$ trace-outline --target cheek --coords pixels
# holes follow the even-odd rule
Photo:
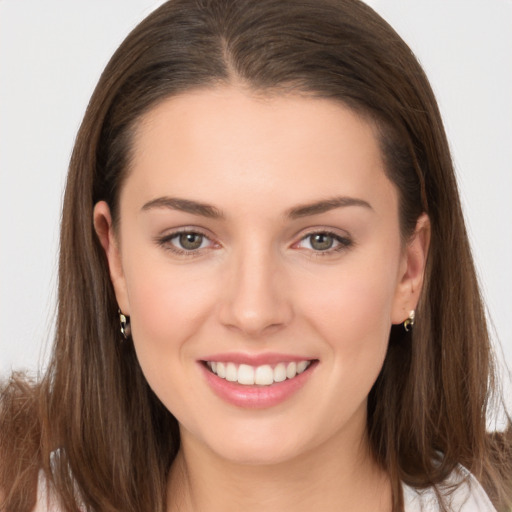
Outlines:
[[[164,261],[148,262],[143,267],[135,262],[129,266],[126,275],[131,317],[132,333],[141,364],[146,360],[155,359],[155,364],[166,359],[170,361],[182,356],[189,345],[187,341],[196,334],[215,302],[215,284],[199,272],[188,272],[186,266],[180,267],[172,266]],[[172,358],[165,357],[172,354]],[[142,257],[139,261],[144,261]]]
[[[333,354],[333,360],[344,366],[344,371],[350,370],[350,364],[355,368],[360,368],[366,364],[379,370],[386,353],[391,325],[391,318],[397,282],[398,254],[391,253],[374,258],[359,257],[350,262],[343,268],[329,270],[328,274],[310,284],[309,289],[302,292],[304,299],[302,309],[315,330],[327,341]]]
[[[371,269],[359,266],[355,268],[347,269],[340,272],[336,275],[331,275],[329,280],[323,283],[319,281],[303,295],[307,298],[305,310],[314,311],[318,321],[318,325],[331,326],[339,325],[351,331],[372,331],[384,328],[388,331],[391,324],[391,314],[396,285],[396,281],[393,277],[393,267],[387,267],[381,272],[377,272],[375,268]]]
[[[193,354],[209,312],[215,302],[213,295],[215,285],[200,275],[193,275],[183,267],[173,268],[169,265],[153,263],[153,265],[131,266],[127,275],[127,286],[129,293],[132,333],[137,358],[148,384],[163,403],[178,418],[187,418],[189,409],[188,402],[191,396],[190,383],[194,376],[190,374],[194,366],[186,363],[195,358]]]

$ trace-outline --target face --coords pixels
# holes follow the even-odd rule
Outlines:
[[[416,234],[406,246],[400,242],[397,190],[386,176],[373,126],[344,106],[331,100],[299,96],[259,97],[228,87],[191,92],[170,98],[153,109],[140,121],[134,143],[134,158],[120,195],[120,223],[114,230],[106,203],[96,205],[94,222],[107,255],[118,302],[123,313],[130,315],[133,339],[140,364],[150,386],[179,422],[184,444],[197,444],[224,458],[245,463],[263,463],[287,460],[318,446],[364,439],[367,396],[379,373],[385,357],[391,324],[402,322],[417,302],[424,262],[425,237]]]

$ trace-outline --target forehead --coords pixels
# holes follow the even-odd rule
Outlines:
[[[336,194],[359,196],[364,192],[367,200],[384,192],[395,193],[394,188],[385,175],[379,142],[373,125],[338,101],[294,94],[266,96],[256,95],[234,87],[220,87],[189,92],[166,99],[143,116],[136,129],[128,181],[139,194],[141,203],[164,193],[186,197],[192,193],[195,199],[211,202],[214,193],[220,198],[233,199],[233,194],[243,196],[245,201],[265,195],[267,201],[288,202],[305,202],[312,196],[330,197]]]

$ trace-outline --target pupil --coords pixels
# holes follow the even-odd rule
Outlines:
[[[311,244],[314,249],[319,250],[327,250],[331,248],[333,244],[333,237],[327,234],[314,234],[311,239]]]
[[[180,234],[180,244],[184,249],[191,250],[197,249],[201,246],[202,242],[202,235],[191,233]]]

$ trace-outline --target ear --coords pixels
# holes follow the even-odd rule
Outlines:
[[[397,286],[392,311],[392,324],[399,324],[407,319],[411,310],[415,310],[419,299],[423,283],[429,247],[430,243],[431,231],[430,220],[427,214],[423,213],[418,219],[415,230],[413,234],[408,241],[403,251],[398,278]]]
[[[93,219],[95,231],[104,250],[108,261],[110,276],[112,282],[119,307],[122,313],[129,315],[130,311],[125,278],[123,270],[121,255],[119,245],[119,241],[114,230],[109,205],[104,201],[100,201],[95,205],[93,213]]]

